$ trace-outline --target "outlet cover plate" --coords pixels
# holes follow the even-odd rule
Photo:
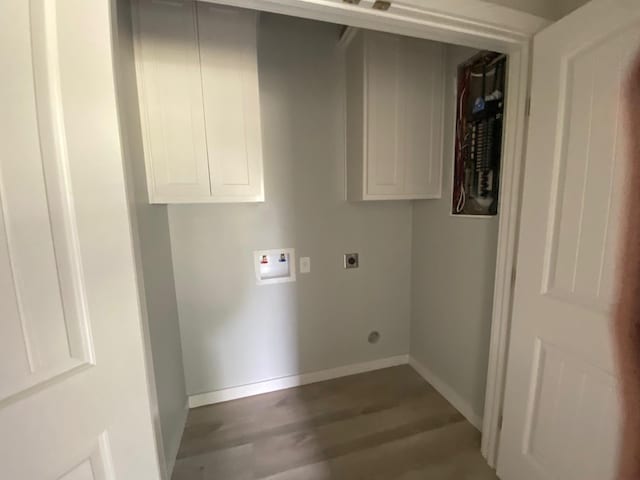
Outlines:
[[[295,250],[291,248],[275,249],[254,251],[254,258],[256,281],[256,285],[263,285],[283,283],[296,281],[296,263]]]
[[[300,273],[310,273],[311,269],[311,262],[310,257],[300,257]]]

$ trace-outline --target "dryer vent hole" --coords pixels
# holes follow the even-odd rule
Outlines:
[[[381,336],[379,332],[377,331],[372,331],[368,336],[368,342],[371,344],[375,344],[379,342]]]

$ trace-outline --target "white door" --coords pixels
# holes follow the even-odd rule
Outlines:
[[[0,72],[0,346],[0,478],[15,480],[158,479],[159,473],[147,386],[131,236],[129,228],[115,99],[110,24],[112,2],[105,0],[1,0],[0,5]]]
[[[632,54],[640,44],[640,3],[636,0],[595,0],[536,36],[534,44],[532,100],[512,326],[503,423],[497,473],[506,480],[559,479],[612,479],[615,468],[618,413],[616,387],[609,323],[620,207],[624,159],[624,127],[621,122],[621,85]]]

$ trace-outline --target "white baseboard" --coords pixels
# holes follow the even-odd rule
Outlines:
[[[166,478],[171,479],[179,449],[186,423],[189,409],[189,403],[187,402],[184,407],[183,412],[181,412],[181,417],[178,422],[178,427],[166,451],[165,457],[167,474]]]
[[[275,391],[323,381],[341,377],[390,367],[409,363],[409,355],[400,355],[372,361],[348,365],[330,369],[297,375],[290,376],[214,391],[189,396],[189,407],[192,408]]]
[[[409,357],[409,363],[416,371],[420,375],[430,384],[479,431],[482,431],[482,417],[478,416],[473,410],[470,404],[465,400],[451,387],[413,357]]]

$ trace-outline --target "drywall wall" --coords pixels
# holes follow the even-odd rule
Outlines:
[[[557,0],[483,0],[489,3],[492,3],[511,8],[551,20],[555,20],[557,17],[557,6],[556,4]]]
[[[409,342],[411,202],[380,202],[348,203],[345,199],[345,82],[343,56],[336,45],[337,26],[288,17],[261,14],[259,34],[259,66],[264,147],[266,202],[262,204],[174,205],[169,207],[172,246],[188,394],[196,394],[295,374],[315,371],[408,353]],[[256,286],[253,262],[253,250],[293,246],[298,256],[311,256],[311,274],[298,274],[296,283]],[[360,269],[343,270],[343,253],[359,252]],[[366,341],[371,330],[379,330],[382,339],[373,346]]]
[[[118,21],[117,50],[118,56],[115,68],[118,78],[119,111],[123,139],[132,223],[132,230],[137,241],[136,254],[138,265],[140,291],[144,295],[143,306],[146,312],[148,339],[157,400],[156,425],[161,431],[161,447],[167,471],[171,472],[177,453],[187,415],[186,395],[171,252],[167,210],[166,206],[150,205],[147,199],[142,141],[140,127],[131,24],[131,10],[128,0],[119,0],[117,4]]]
[[[498,224],[497,218],[461,218],[451,216],[451,185],[455,117],[455,78],[457,65],[474,54],[475,50],[449,46],[447,50],[447,67],[443,199],[415,202],[413,210],[413,237],[411,355],[467,404],[477,417],[482,417],[490,335]]]

